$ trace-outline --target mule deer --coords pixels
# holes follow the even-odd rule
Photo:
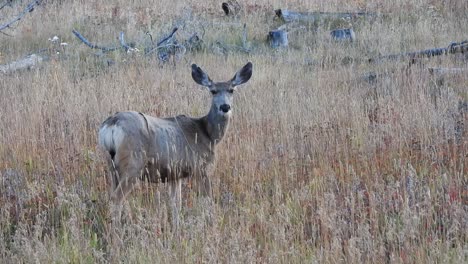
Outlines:
[[[181,208],[181,178],[196,177],[201,181],[200,188],[201,193],[206,196],[211,196],[211,186],[210,179],[215,163],[215,149],[226,133],[232,112],[232,104],[233,94],[237,86],[247,82],[252,74],[252,64],[249,62],[235,74],[233,78],[226,82],[213,82],[201,68],[194,64],[192,66],[192,78],[198,84],[208,88],[212,95],[212,101],[209,113],[201,118],[193,118],[182,115],[166,118],[158,118],[137,112],[118,112],[105,120],[102,124],[99,131],[99,144],[110,154],[109,161],[113,172],[111,179],[112,185],[111,198],[115,204],[120,205],[124,199],[139,179],[147,180],[151,182],[169,182],[170,187],[173,224],[178,225],[178,214]]]

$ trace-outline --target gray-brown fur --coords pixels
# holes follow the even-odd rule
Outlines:
[[[235,87],[248,81],[252,74],[252,63],[247,63],[230,81],[215,83],[197,66],[192,64],[192,76],[195,82],[208,88],[213,95],[211,108],[208,114],[200,118],[193,118],[182,115],[175,117],[159,118],[136,112],[119,112],[108,118],[102,123],[99,133],[99,144],[111,155],[110,165],[115,171],[112,178],[112,199],[118,203],[129,193],[138,179],[145,179],[151,182],[171,182],[172,193],[178,197],[174,198],[180,207],[180,178],[195,177],[202,181],[201,190],[205,195],[210,195],[211,189],[209,178],[215,164],[216,146],[223,138],[227,130],[232,112],[232,98]]]

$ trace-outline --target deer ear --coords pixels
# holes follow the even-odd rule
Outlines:
[[[198,84],[203,86],[210,87],[212,84],[212,82],[208,75],[199,67],[195,64],[192,64],[191,69],[192,67],[192,77],[194,81]]]
[[[253,67],[251,62],[248,62],[243,68],[239,70],[231,80],[232,87],[233,86],[237,86],[247,82],[251,77],[252,75],[252,67]]]

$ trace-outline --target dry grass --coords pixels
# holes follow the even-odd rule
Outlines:
[[[228,44],[239,44],[241,28],[227,24],[217,1],[198,1],[117,1],[106,5],[99,1],[47,1],[10,32],[14,37],[0,36],[0,62],[4,63],[37,49],[49,46],[47,38],[57,35],[70,44],[67,50],[55,55],[40,68],[2,76],[0,80],[0,194],[0,262],[82,263],[109,262],[153,263],[168,262],[277,263],[460,263],[467,261],[468,199],[467,175],[468,169],[467,109],[460,106],[468,100],[468,76],[448,77],[442,81],[428,73],[427,66],[468,67],[467,56],[460,55],[422,60],[409,67],[407,62],[385,62],[377,65],[360,62],[342,64],[348,57],[365,59],[376,55],[441,46],[467,38],[468,8],[465,1],[393,1],[302,1],[281,5],[281,1],[245,1],[249,10],[238,20],[249,24],[249,38],[255,51],[252,55],[234,53],[224,56],[211,53],[211,44],[217,38]],[[187,184],[185,189],[181,233],[177,237],[170,232],[165,209],[154,203],[157,187],[143,185],[128,199],[132,220],[118,231],[124,244],[114,249],[108,242],[111,230],[107,197],[106,166],[95,151],[98,125],[112,112],[131,109],[159,116],[182,114],[201,116],[208,110],[209,95],[191,80],[189,66],[193,61],[202,66],[216,80],[225,80],[249,59],[254,65],[253,79],[237,93],[232,127],[218,150],[219,157],[214,183],[214,204],[198,198]],[[124,29],[129,39],[144,43],[146,29],[158,35],[171,27],[169,21],[176,21],[188,6],[192,8],[195,23],[204,23],[207,30],[205,38],[206,50],[187,56],[175,65],[160,66],[156,60],[141,56],[109,55],[116,63],[110,67],[72,36],[71,29],[76,28],[97,43],[115,43],[118,32]],[[373,21],[358,21],[354,25],[359,41],[348,45],[331,43],[326,28],[291,35],[292,48],[272,53],[263,42],[267,31],[279,23],[272,20],[272,9],[281,8],[333,11],[364,10],[388,14]],[[370,71],[378,72],[381,77],[371,84],[360,80],[360,76]],[[5,17],[18,11],[21,7],[17,2],[13,9],[5,8]]]

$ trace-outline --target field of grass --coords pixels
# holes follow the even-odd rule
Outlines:
[[[12,28],[3,32],[12,36],[0,35],[0,65],[45,48],[48,59],[36,68],[0,75],[0,263],[281,263],[466,263],[468,259],[468,75],[464,74],[442,76],[429,74],[428,67],[468,68],[467,54],[460,54],[421,59],[413,63],[403,59],[369,64],[368,59],[381,55],[448,46],[450,42],[468,40],[468,4],[462,0],[435,1],[429,0],[401,1],[363,0],[241,1],[245,10],[237,19],[223,16],[219,1],[158,1],[53,1],[45,1]],[[107,165],[96,150],[98,126],[115,111],[134,110],[161,117],[177,115],[202,116],[209,110],[210,94],[194,83],[190,74],[190,64],[197,63],[216,81],[227,80],[248,61],[252,61],[254,67],[252,79],[237,91],[233,109],[233,120],[227,135],[218,148],[218,160],[213,181],[213,202],[198,198],[189,181],[184,184],[180,233],[172,234],[165,204],[154,196],[165,197],[166,186],[140,184],[128,199],[127,212],[130,216],[118,231],[111,225],[108,194]],[[379,14],[374,18],[338,22],[337,27],[353,26],[358,40],[352,43],[335,43],[329,36],[330,25],[318,25],[289,34],[290,48],[273,51],[266,43],[267,32],[282,24],[273,17],[276,8],[307,11],[365,11]],[[182,40],[202,26],[205,32],[202,49],[162,65],[155,56],[117,52],[102,54],[85,46],[70,32],[75,28],[92,41],[104,45],[118,45],[118,32],[124,31],[129,42],[134,41],[139,49],[148,43],[147,31],[159,39],[181,20],[186,20],[186,27],[176,34]],[[246,22],[250,54],[233,50],[222,53],[217,42],[227,47],[241,44],[242,26]],[[29,2],[24,0],[0,9],[0,24],[19,13]],[[55,34],[69,46],[59,47],[49,41]],[[118,245],[109,241],[114,231],[123,240]],[[361,77],[372,72],[378,77],[370,83]]]

